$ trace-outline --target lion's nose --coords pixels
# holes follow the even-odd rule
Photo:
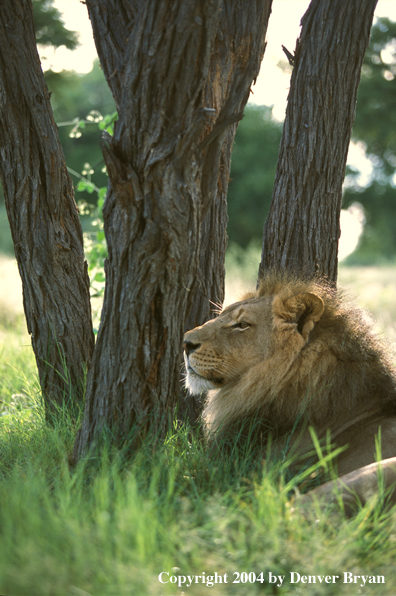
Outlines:
[[[187,355],[188,356],[189,354],[193,352],[200,347],[200,344],[198,343],[193,343],[189,341],[185,341],[183,344],[183,348]]]

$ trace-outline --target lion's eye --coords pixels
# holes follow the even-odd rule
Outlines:
[[[249,327],[250,327],[249,323],[245,322],[238,322],[233,325],[233,328],[238,329],[245,329]]]

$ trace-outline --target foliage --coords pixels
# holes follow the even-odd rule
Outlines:
[[[230,240],[245,248],[252,241],[261,242],[264,222],[269,210],[275,174],[279,146],[282,130],[282,125],[272,119],[272,108],[264,106],[246,106],[244,118],[239,125],[236,135],[232,156],[230,180],[228,192],[228,207],[229,221],[227,230]]]
[[[97,59],[92,70],[86,74],[79,74],[72,71],[53,72],[49,70],[44,73],[46,82],[51,95],[51,102],[54,114],[54,118],[59,128],[59,135],[67,164],[71,171],[79,172],[83,164],[89,161],[93,166],[92,182],[101,187],[107,184],[107,179],[101,167],[104,163],[100,145],[100,127],[88,127],[82,137],[81,132],[85,125],[94,120],[93,114],[111,114],[115,112],[115,104]],[[75,49],[78,45],[76,34],[65,28],[60,13],[53,5],[53,0],[33,0],[34,21],[37,43],[41,46],[50,46],[57,47],[64,45],[69,49]],[[90,200],[89,193],[85,193],[83,197],[86,201]]]
[[[107,177],[103,168],[104,162],[100,144],[101,126],[107,126],[101,115],[107,113],[109,119],[114,118],[115,106],[98,61],[96,61],[91,72],[82,75],[71,72],[62,72],[61,80],[55,79],[55,87],[52,86],[53,78],[53,73],[47,72],[45,76],[49,88],[52,92],[51,99],[55,120],[59,128],[59,135],[65,156],[66,162],[71,172],[81,172],[83,165],[88,162],[94,171],[91,177],[91,182],[99,188],[107,185]],[[81,196],[81,200],[92,202],[92,195],[85,191]],[[88,125],[98,123],[98,126]]]
[[[396,147],[396,23],[382,17],[373,25],[370,42],[363,64],[361,82],[359,88],[355,123],[352,135],[353,140],[364,142],[373,170],[371,183],[365,188],[359,187],[357,177],[354,185],[349,185],[344,194],[344,206],[347,207],[357,201],[363,205],[367,223],[358,249],[349,259],[348,263],[373,263],[381,259],[393,259],[396,254],[396,191],[395,187]]]
[[[362,69],[362,77],[358,94],[356,118],[353,130],[353,139],[364,141],[367,153],[372,158],[372,163],[375,168],[375,176],[393,176],[396,164],[396,23],[391,21],[387,18],[380,18],[372,27],[370,43],[365,56]]]
[[[93,203],[79,200],[80,214],[90,217],[90,229],[84,233],[85,245],[85,251],[88,262],[88,270],[91,282],[91,298],[102,298],[104,293],[104,261],[107,256],[107,245],[104,232],[102,211],[107,191],[107,186],[97,187],[93,180],[94,170],[88,162],[84,164],[81,174],[69,168],[69,172],[79,179],[75,192],[91,195],[95,194],[97,200]],[[114,123],[118,117],[117,112],[103,116],[96,111],[89,113],[85,119],[76,118],[71,123],[65,123],[66,126],[74,125],[69,135],[72,138],[80,138],[86,130],[87,124],[97,124],[99,131],[105,131],[112,135],[114,131]],[[107,175],[104,166],[101,171]]]
[[[396,23],[384,18],[379,20],[373,25],[370,43],[364,60],[358,98],[355,124],[353,131],[353,140],[364,142],[367,154],[374,169],[372,182],[364,189],[358,185],[358,172],[349,168],[349,184],[344,192],[343,207],[347,208],[355,202],[361,203],[365,210],[366,224],[358,249],[347,261],[351,264],[370,264],[383,260],[393,260],[396,254],[396,181],[394,177],[396,164]],[[245,117],[239,125],[232,157],[231,176],[228,195],[229,207],[229,218],[228,231],[230,242],[246,248],[251,243],[261,243],[263,225],[269,209],[276,167],[278,150],[281,134],[281,125],[271,120],[271,108],[248,106],[245,111]]]
[[[6,211],[5,205],[0,203],[0,254],[14,255],[14,247],[13,243],[9,224]],[[0,195],[2,190],[0,185]]]
[[[369,265],[383,261],[394,260],[396,253],[396,190],[391,183],[383,184],[374,179],[370,185],[362,189],[346,189],[343,202],[347,205],[359,202],[364,208],[366,221],[363,233],[359,243],[358,249],[347,258],[346,263],[350,265]]]
[[[71,50],[75,49],[78,45],[78,40],[76,32],[70,31],[66,29],[62,20],[60,12],[53,6],[53,0],[33,0],[33,17],[37,43],[42,46],[52,46],[56,48],[62,45]]]

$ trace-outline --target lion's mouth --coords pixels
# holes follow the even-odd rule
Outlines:
[[[218,386],[219,386],[223,385],[224,381],[224,378],[222,377],[209,377],[208,380]]]
[[[212,384],[215,388],[216,387],[222,386],[224,382],[224,378],[219,376],[204,376],[196,371],[188,361],[186,366],[187,376],[195,379],[199,382],[200,381]]]

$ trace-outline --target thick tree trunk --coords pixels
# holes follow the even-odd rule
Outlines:
[[[288,104],[280,148],[270,212],[264,227],[263,250],[259,276],[269,269],[289,270],[299,274],[325,276],[335,284],[337,277],[337,259],[340,230],[339,220],[345,167],[353,122],[362,62],[369,40],[370,29],[377,0],[313,0],[302,20],[302,31],[296,47]]]
[[[0,3],[0,172],[16,255],[23,286],[24,309],[36,359],[47,412],[51,412],[64,405],[66,396],[76,389],[75,398],[82,400],[85,364],[90,362],[94,346],[94,338],[92,330],[88,275],[83,250],[82,230],[73,196],[73,189],[66,167],[51,109],[48,92],[37,53],[30,0],[6,0]]]
[[[242,116],[241,112],[247,100],[251,83],[257,74],[264,49],[264,40],[271,2],[253,2],[252,13],[259,19],[253,28],[257,38],[249,33],[240,48],[234,46],[233,63],[226,74],[212,68],[218,62],[212,57],[216,42],[220,44],[219,17],[229,13],[220,0],[189,2],[183,0],[149,1],[138,11],[120,10],[120,3],[87,1],[100,57],[119,110],[119,117],[113,139],[108,138],[104,150],[110,181],[104,212],[105,231],[109,249],[109,257],[106,266],[106,289],[101,323],[92,367],[89,374],[84,422],[75,445],[75,457],[81,455],[105,425],[117,441],[126,438],[135,424],[155,423],[161,429],[162,420],[178,405],[181,343],[186,315],[206,318],[209,314],[208,299],[221,300],[223,288],[223,261],[208,285],[201,275],[206,250],[224,253],[225,198],[229,169],[229,159],[234,131],[228,132]],[[118,9],[124,30],[115,32],[113,17]],[[201,241],[201,228],[214,235]],[[100,33],[107,26],[113,27],[104,40]],[[215,231],[216,218],[221,220],[220,232]],[[217,266],[217,253],[209,258]],[[203,305],[204,315],[200,315],[198,303]],[[227,79],[226,91],[220,86]]]

